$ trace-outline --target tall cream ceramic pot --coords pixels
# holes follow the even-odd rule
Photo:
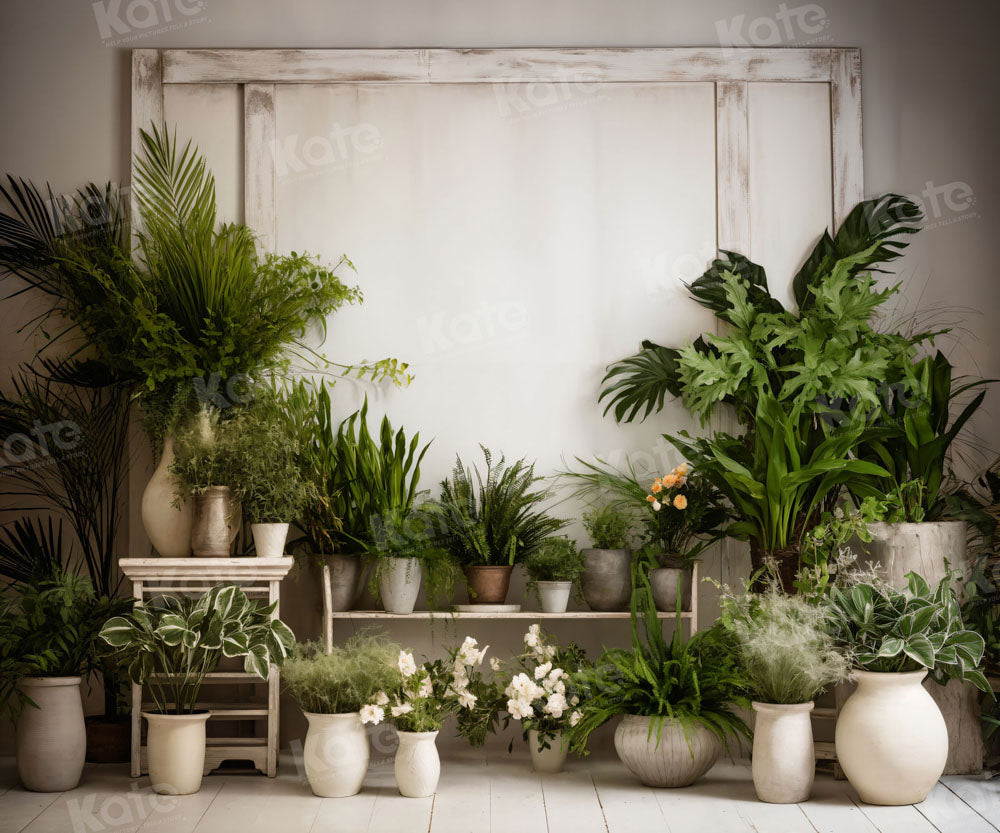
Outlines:
[[[69,677],[45,677],[23,678],[17,685],[39,708],[26,704],[19,717],[16,729],[16,764],[21,781],[26,789],[41,792],[59,792],[73,789],[78,785],[84,765],[86,749],[86,731],[80,690],[81,676]]]
[[[368,739],[358,712],[335,714],[304,713],[309,725],[304,746],[304,764],[309,785],[315,795],[323,797],[344,797],[357,794],[360,790],[367,771],[370,753]]]
[[[141,712],[148,724],[147,745],[148,767],[151,786],[156,793],[168,795],[185,795],[198,792],[201,785],[205,763],[206,743],[206,723],[210,715],[206,709],[189,714],[163,714],[152,712]]]
[[[812,702],[797,704],[774,704],[754,702],[755,720],[752,759],[752,776],[758,799],[770,803],[798,803],[808,800],[813,785],[815,772],[815,755],[810,714],[814,706]]]
[[[397,730],[399,745],[395,756],[394,769],[398,790],[402,796],[419,798],[435,794],[440,774],[440,760],[436,745],[437,731],[421,732],[409,732]]]
[[[154,548],[162,557],[169,558],[187,557],[192,554],[191,543],[192,511],[190,502],[186,500],[180,502],[177,508],[173,504],[176,495],[174,485],[168,469],[174,459],[173,438],[168,434],[165,438],[159,462],[144,490],[141,503],[141,520],[147,535]]]
[[[896,673],[856,672],[858,688],[847,700],[839,714],[835,734],[837,758],[849,781],[866,803],[880,805],[901,805],[918,803],[924,800],[943,772],[948,754],[948,733],[941,711],[922,684],[926,670]]]

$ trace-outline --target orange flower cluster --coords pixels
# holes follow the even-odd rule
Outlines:
[[[681,487],[686,483],[688,468],[687,464],[681,463],[673,469],[671,473],[655,479],[650,489],[651,494],[647,495],[646,500],[651,506],[654,511],[658,511],[666,503],[671,503],[675,508],[682,510],[686,508],[688,504],[686,496],[682,494],[675,494],[671,500],[670,494],[661,494]]]

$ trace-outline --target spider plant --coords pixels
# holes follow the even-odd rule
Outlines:
[[[508,465],[503,455],[495,462],[490,450],[481,445],[486,465],[485,479],[477,466],[467,469],[458,457],[451,478],[441,482],[441,498],[432,505],[442,544],[462,566],[508,566],[519,562],[535,551],[542,541],[562,528],[567,522],[549,516],[537,508],[548,496],[545,490],[534,490],[534,485],[543,479],[534,475],[534,464],[528,464],[522,459]]]

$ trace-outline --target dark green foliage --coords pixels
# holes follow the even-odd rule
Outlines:
[[[36,586],[45,581],[51,580],[64,570],[72,557],[72,547],[63,545],[63,525],[61,519],[56,527],[51,516],[44,522],[39,518],[25,518],[15,520],[0,529],[0,574],[16,587]]]
[[[599,549],[625,549],[629,547],[634,519],[614,503],[609,503],[583,514],[582,522],[589,536],[593,547]]]
[[[525,561],[525,567],[532,582],[545,581],[566,581],[577,582],[584,569],[585,561],[581,552],[574,542],[563,536],[544,539]]]

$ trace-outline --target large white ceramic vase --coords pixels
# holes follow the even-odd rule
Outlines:
[[[141,520],[147,535],[154,548],[162,557],[169,558],[187,557],[192,554],[191,543],[192,511],[190,501],[181,501],[178,507],[174,507],[175,490],[168,468],[174,459],[173,438],[168,435],[164,440],[162,453],[158,464],[144,490],[141,503]]]
[[[922,802],[943,772],[948,754],[948,732],[940,709],[922,684],[926,670],[898,673],[856,672],[858,687],[842,707],[837,722],[835,735],[837,758],[849,781],[866,803],[880,805],[904,805]]]
[[[814,705],[810,702],[798,704],[776,704],[753,702],[752,706],[755,713],[754,737],[752,751],[752,775],[756,793],[760,800],[769,803],[799,803],[808,800],[813,785],[815,772],[815,753],[810,715]]]
[[[16,764],[22,784],[29,790],[41,792],[60,792],[73,789],[78,785],[85,761],[86,743],[86,731],[80,690],[81,676],[68,677],[45,677],[23,678],[18,683],[18,687],[38,708],[26,703],[20,714],[16,729]]]
[[[436,745],[437,731],[421,732],[398,731],[399,745],[395,756],[394,769],[398,790],[402,796],[418,798],[433,795],[436,790],[440,774],[440,760]]]
[[[368,739],[358,712],[334,714],[305,713],[309,725],[304,746],[304,763],[308,782],[314,794],[323,797],[344,797],[357,794],[360,790],[367,771],[370,753]]]

